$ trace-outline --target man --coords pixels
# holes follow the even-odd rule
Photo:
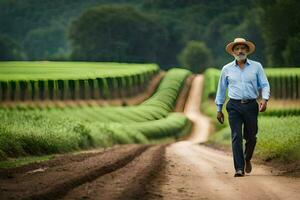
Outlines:
[[[235,60],[223,66],[220,77],[215,102],[217,106],[217,118],[220,123],[224,124],[224,116],[222,112],[222,108],[226,97],[226,90],[228,87],[228,95],[230,99],[226,105],[226,109],[228,113],[229,122],[231,130],[232,146],[233,156],[235,171],[235,177],[241,177],[245,175],[245,172],[250,173],[252,169],[251,160],[256,143],[256,136],[258,129],[257,122],[258,112],[264,112],[267,107],[267,102],[270,96],[270,87],[262,66],[259,62],[254,61],[247,58],[248,55],[254,52],[255,46],[253,43],[242,38],[237,38],[226,46],[226,51],[233,56],[234,56]],[[259,89],[262,93],[262,99],[258,105],[256,100],[259,95]],[[243,137],[246,141],[245,145],[245,149],[243,152]]]

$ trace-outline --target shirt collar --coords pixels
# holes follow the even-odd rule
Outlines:
[[[247,66],[251,64],[251,63],[250,59],[247,58],[245,63],[246,65],[244,66]],[[239,67],[237,63],[237,62],[236,58],[233,62],[234,66],[235,66]]]

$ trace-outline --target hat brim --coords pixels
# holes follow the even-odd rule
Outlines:
[[[230,54],[233,55],[233,46],[239,44],[244,44],[248,46],[249,48],[248,55],[254,52],[255,50],[255,46],[252,42],[248,41],[244,41],[246,42],[233,42],[229,43],[226,47],[226,51]]]

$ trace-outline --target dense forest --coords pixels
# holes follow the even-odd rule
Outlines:
[[[156,62],[164,69],[182,64],[181,57],[188,44],[199,42],[195,47],[204,48],[209,61],[205,61],[206,65],[220,67],[232,59],[224,50],[226,44],[236,37],[243,37],[256,43],[256,52],[251,57],[270,67],[300,66],[300,15],[299,11],[300,3],[296,0],[164,0],[53,0],[49,1],[31,0],[0,0],[0,60],[75,60],[98,61],[139,62]]]

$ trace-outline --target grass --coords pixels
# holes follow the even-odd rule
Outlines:
[[[257,138],[258,138],[255,152],[255,156],[257,156],[263,160],[267,161],[274,160],[284,162],[288,162],[299,161],[300,155],[300,130],[298,127],[298,125],[300,118],[299,116],[277,117],[265,117],[263,116],[258,119],[259,132],[258,130]],[[231,148],[231,131],[229,127],[227,127],[212,135],[210,139],[209,143],[218,144],[225,147]]]
[[[3,169],[14,168],[18,167],[32,163],[37,163],[47,161],[53,158],[55,156],[51,155],[46,155],[48,156],[32,156],[17,158],[9,158],[8,160],[4,161],[0,161],[0,169]]]

